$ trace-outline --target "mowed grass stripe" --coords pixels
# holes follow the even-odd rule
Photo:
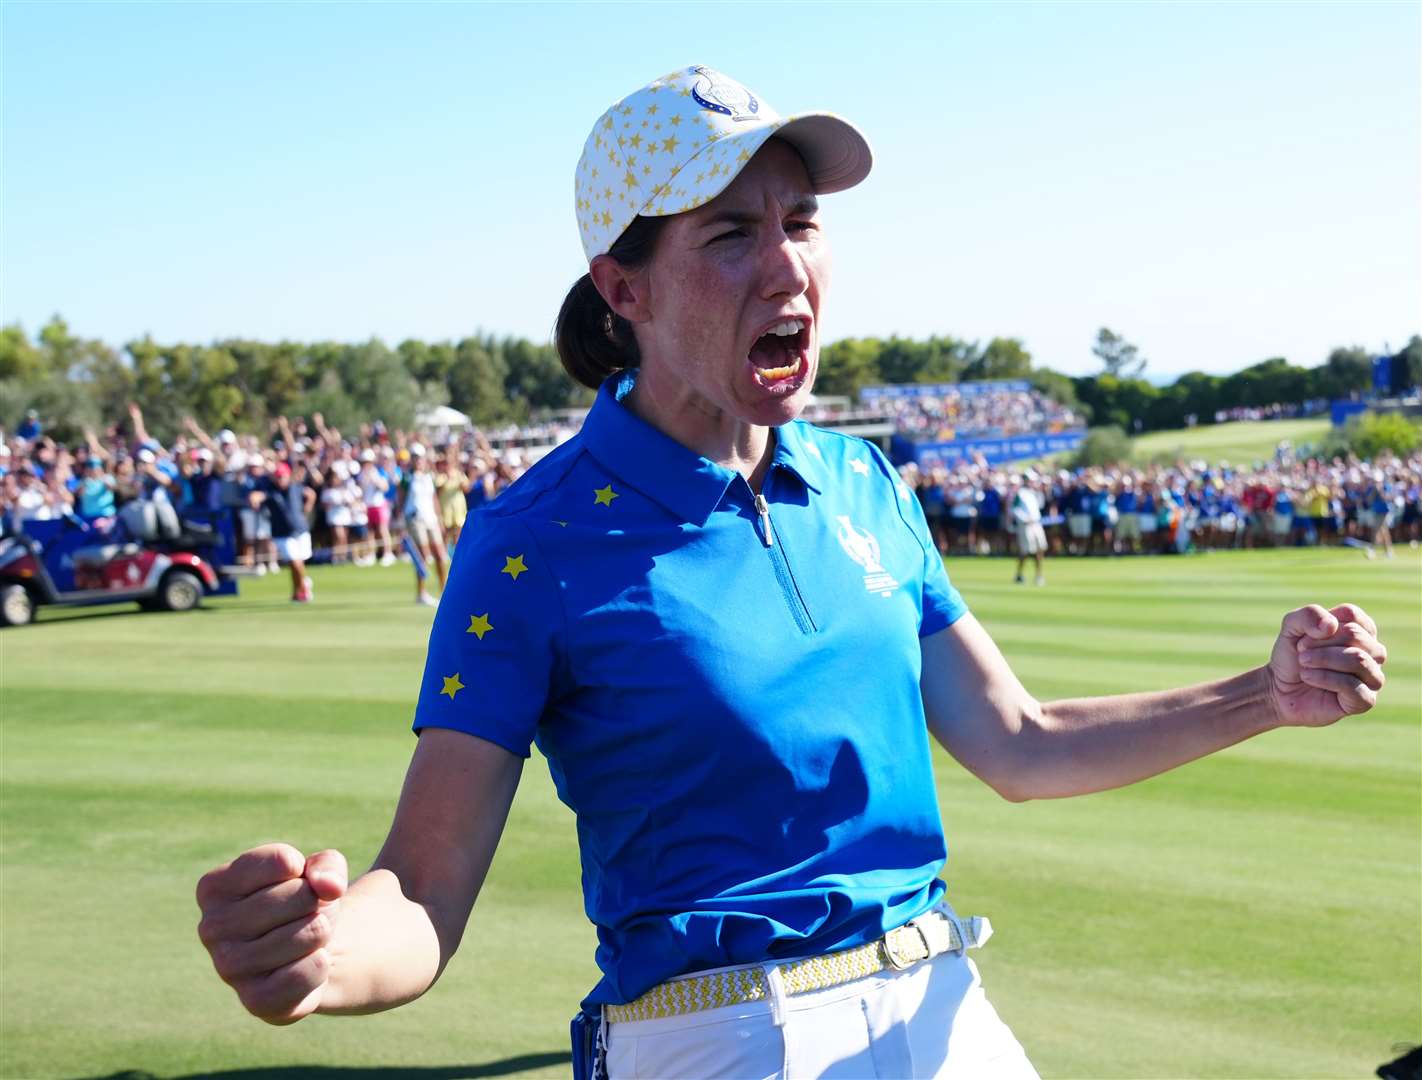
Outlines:
[[[411,605],[409,569],[317,571],[318,604],[303,610],[285,604],[285,579],[245,582],[243,596],[187,617],[73,613],[0,638],[1,975],[0,1076],[105,1076],[129,1068],[168,1077],[290,1065],[466,1069],[497,1062],[508,1075],[566,1076],[566,1018],[594,980],[594,936],[581,912],[575,829],[538,759],[529,762],[504,841],[459,955],[433,994],[388,1016],[310,1022],[277,1031],[243,1018],[197,946],[192,886],[200,871],[251,844],[282,837],[307,849],[340,845],[359,868],[379,849],[413,740],[408,726],[431,615]],[[1370,564],[1351,552],[1285,551],[1168,559],[1050,561],[1048,589],[1012,586],[1008,560],[950,560],[949,572],[1028,686],[1041,696],[1147,689],[1210,678],[1262,663],[1283,609],[1310,600],[1358,599],[1382,621],[1393,652],[1384,707],[1326,730],[1278,732],[1130,789],[1065,801],[1007,805],[940,753],[940,799],[952,854],[945,874],[960,910],[991,913],[1000,932],[978,956],[991,995],[1046,1076],[1367,1076],[1398,1041],[1422,1041],[1422,953],[1416,899],[1422,892],[1422,751],[1418,731],[1421,565],[1415,555]]]

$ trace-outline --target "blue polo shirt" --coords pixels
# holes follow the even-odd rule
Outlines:
[[[598,932],[597,961],[603,976],[584,1006],[626,1002],[674,975],[709,968],[818,954],[870,941],[933,906],[945,888],[937,876],[946,856],[919,685],[920,642],[966,612],[931,541],[917,500],[874,446],[797,421],[779,429],[760,507],[745,478],[693,453],[637,418],[620,403],[635,379],[630,373],[605,383],[579,435],[552,452],[465,525],[435,621],[413,727],[459,729],[526,756],[534,742],[546,756],[559,796],[576,814],[586,912]]]

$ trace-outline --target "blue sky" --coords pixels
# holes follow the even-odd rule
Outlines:
[[[270,339],[454,338],[479,328],[546,340],[563,293],[584,268],[572,210],[572,174],[588,128],[606,106],[656,75],[686,63],[708,63],[743,81],[782,113],[825,108],[855,120],[875,145],[876,169],[861,187],[823,200],[836,258],[825,335],[1021,336],[1039,363],[1076,374],[1096,369],[1090,343],[1102,324],[1138,343],[1157,379],[1192,369],[1224,372],[1275,354],[1312,366],[1336,344],[1397,347],[1419,329],[1419,11],[1418,3],[1033,4],[87,4],[6,2],[0,6],[0,149],[3,153],[0,319],[33,328],[57,311],[80,333],[117,344],[148,332],[163,342],[241,336]]]

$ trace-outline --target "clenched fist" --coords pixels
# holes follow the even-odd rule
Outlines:
[[[1274,703],[1279,720],[1287,725],[1324,726],[1347,716],[1371,710],[1385,681],[1383,670],[1388,651],[1378,638],[1376,624],[1364,610],[1351,603],[1328,609],[1313,604],[1286,614],[1268,666]]]
[[[276,1026],[294,1023],[318,1008],[330,972],[329,945],[348,880],[347,862],[341,853],[330,849],[305,857],[291,845],[277,843],[255,848],[202,876],[195,894],[201,913],[197,934],[209,953],[218,975],[235,990],[244,1007],[255,1016]]]

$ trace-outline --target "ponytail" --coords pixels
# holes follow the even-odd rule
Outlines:
[[[584,274],[573,285],[564,301],[557,318],[555,329],[556,348],[562,365],[575,382],[596,390],[607,377],[620,370],[638,365],[639,353],[628,323],[613,313],[596,288],[589,274]]]
[[[581,385],[597,390],[607,377],[620,370],[635,367],[640,363],[640,355],[631,324],[614,313],[598,291],[589,274],[585,274],[574,283],[564,300],[555,324],[555,342],[560,361],[570,376]],[[606,254],[628,269],[639,269],[650,260],[665,217],[637,216]]]

